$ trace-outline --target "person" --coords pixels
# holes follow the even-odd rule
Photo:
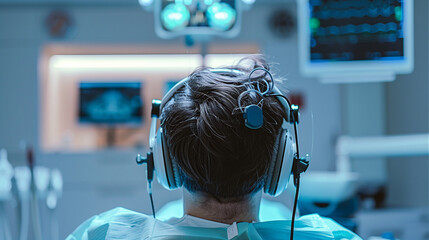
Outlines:
[[[146,215],[121,208],[117,208],[91,218],[79,226],[67,239],[183,239],[288,239],[291,231],[291,220],[264,222],[259,222],[259,214],[262,192],[266,184],[266,179],[275,150],[276,140],[285,119],[289,118],[278,98],[267,94],[270,90],[271,82],[268,64],[260,54],[244,58],[236,65],[227,67],[222,69],[231,69],[231,73],[205,68],[200,68],[194,71],[183,86],[179,88],[163,107],[161,115],[161,126],[172,160],[177,167],[176,180],[184,186],[183,194],[184,216],[180,218],[173,218],[163,222]],[[294,230],[295,239],[360,239],[357,235],[342,227],[332,220],[315,215],[307,215],[296,220]],[[247,121],[243,116],[246,106],[256,105],[262,110],[263,124],[257,127],[249,127]],[[254,71],[261,68],[265,71]]]

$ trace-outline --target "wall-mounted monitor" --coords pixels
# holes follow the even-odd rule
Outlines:
[[[113,127],[119,125],[127,125],[136,126],[141,124],[143,120],[143,106],[141,94],[142,90],[142,84],[139,82],[81,82],[79,85],[79,104],[78,115],[79,123],[88,124],[94,124],[109,127]]]
[[[397,73],[409,73],[413,71],[413,0],[299,0],[298,8],[299,14],[299,31],[300,67],[303,75],[318,77],[327,82],[380,81],[392,81]]]

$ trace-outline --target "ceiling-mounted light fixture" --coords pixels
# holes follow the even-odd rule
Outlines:
[[[171,38],[184,35],[189,36],[212,36],[216,35],[226,37],[235,37],[240,32],[241,24],[241,12],[250,8],[256,0],[139,0],[139,3],[147,10],[153,9],[155,18],[155,28],[157,35],[163,38]]]

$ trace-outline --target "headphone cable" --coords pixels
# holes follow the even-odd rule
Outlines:
[[[286,100],[289,106],[291,112],[289,116],[290,116],[293,123],[296,147],[296,160],[300,161],[298,135],[297,122],[295,118],[295,114],[293,114],[293,112],[292,105],[287,97],[281,94],[272,94],[267,96],[277,97],[281,97]],[[294,171],[294,181],[296,188],[292,216],[291,225],[291,229],[290,240],[293,240],[294,232],[294,227],[295,217],[298,199],[300,183],[300,173],[302,173],[298,171]],[[294,165],[296,164],[294,161]]]
[[[151,182],[153,181],[148,181],[148,191],[150,199],[151,206],[153,217],[154,218],[156,219],[155,211],[154,206],[152,192],[152,186]]]
[[[294,203],[292,215],[291,227],[291,231],[290,240],[293,240],[294,232],[294,227],[295,217],[298,199],[299,190],[300,178],[300,173],[294,172],[294,180],[296,185],[296,189]],[[296,120],[293,113],[292,115],[292,119],[294,127],[295,140],[296,146],[296,156],[298,160],[299,158],[299,147],[297,130],[296,121]],[[292,108],[291,111],[293,111]],[[295,175],[296,173],[296,177]]]
[[[295,217],[297,205],[298,200],[298,196],[300,184],[300,179],[299,173],[296,177],[296,189],[294,202],[292,215],[291,228],[290,240],[293,240],[294,232],[294,227]]]
[[[298,135],[297,131],[298,131],[294,117],[293,117],[294,133],[295,137],[296,149],[296,156],[299,160],[300,159],[299,150],[299,146]],[[299,175],[298,176],[299,178]]]

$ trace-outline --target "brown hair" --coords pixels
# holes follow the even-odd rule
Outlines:
[[[250,129],[245,126],[242,111],[239,107],[238,100],[240,94],[252,88],[257,88],[258,83],[263,92],[266,88],[266,81],[270,81],[265,71],[255,71],[249,81],[249,74],[254,68],[262,67],[268,70],[269,66],[260,55],[254,55],[241,60],[237,65],[228,67],[239,71],[244,74],[217,73],[207,68],[198,69],[191,74],[186,85],[177,91],[173,97],[165,106],[162,112],[161,123],[165,130],[167,142],[173,159],[179,167],[179,171],[185,187],[190,192],[203,192],[222,200],[235,199],[245,196],[261,189],[270,163],[276,137],[282,124],[285,114],[283,108],[275,97],[263,96],[250,92],[243,96],[241,103],[242,108],[251,104],[262,104],[264,124],[260,129]]]

